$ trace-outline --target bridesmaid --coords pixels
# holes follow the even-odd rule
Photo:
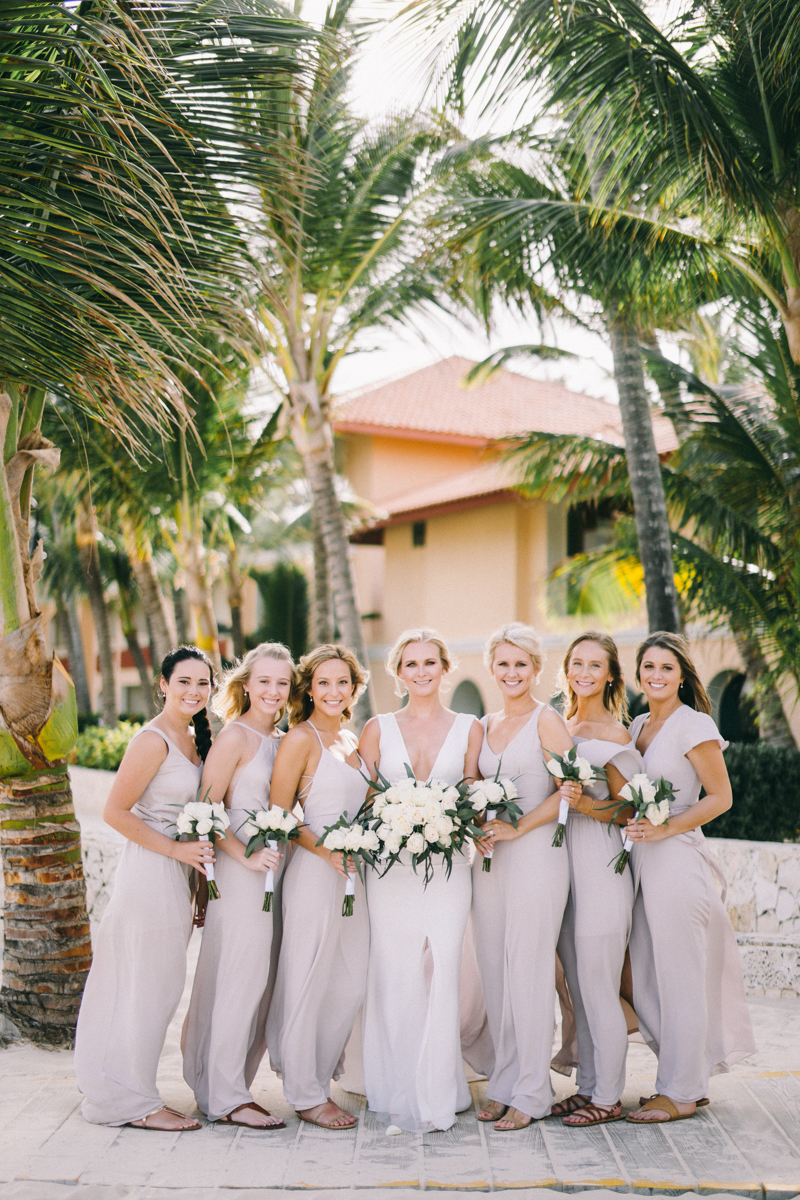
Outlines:
[[[663,775],[676,789],[668,823],[655,826],[645,820],[629,822],[625,831],[634,843],[632,857],[636,895],[630,948],[634,999],[641,1032],[658,1057],[657,1094],[626,1118],[636,1123],[677,1121],[694,1115],[697,1103],[705,1098],[710,1075],[729,1070],[731,1065],[755,1051],[735,936],[711,873],[719,873],[710,857],[700,827],[732,806],[731,788],[722,752],[727,746],[710,715],[711,705],[692,661],[686,639],[674,633],[660,632],[650,635],[637,652],[637,679],[649,702],[650,712],[634,719],[629,733],[643,756],[647,775],[654,781]]]
[[[290,811],[298,800],[302,805],[305,824],[283,878],[283,933],[275,988],[267,1024],[267,1042],[273,1067],[282,1075],[284,1094],[302,1120],[332,1130],[352,1129],[357,1120],[329,1098],[330,1083],[344,1072],[344,1051],[364,998],[369,946],[369,924],[364,887],[356,875],[353,916],[341,917],[347,876],[341,855],[316,844],[324,829],[344,814],[352,820],[366,797],[367,783],[354,734],[343,727],[368,679],[351,650],[341,645],[321,645],[300,660],[289,701],[291,729],[281,742],[273,770],[270,801]]]
[[[466,856],[455,856],[450,877],[438,866],[426,888],[423,875],[412,871],[409,854],[404,855],[383,877],[371,870],[367,880],[371,935],[368,981],[362,1031],[364,1085],[370,1108],[407,1130],[447,1130],[471,1101],[461,1056],[459,1000],[462,952],[471,899],[470,865]],[[370,720],[362,733],[360,752],[375,780],[378,769],[391,783],[407,778],[406,763],[418,779],[451,785],[476,776],[482,730],[473,716],[450,712],[439,698],[443,677],[452,667],[447,646],[434,630],[418,629],[402,633],[387,657],[387,671],[395,677],[397,695],[408,694],[408,704],[397,713],[384,714]]]
[[[492,820],[485,825],[486,837],[477,844],[480,852],[491,845],[494,851],[491,872],[483,872],[480,853],[473,864],[473,932],[496,1063],[485,1090],[488,1099],[477,1118],[502,1131],[519,1130],[550,1114],[553,1097],[550,1073],[554,1026],[556,945],[569,892],[569,856],[565,847],[552,847],[560,798],[555,781],[544,766],[548,751],[564,755],[573,745],[561,715],[532,696],[531,689],[542,669],[543,656],[537,635],[531,626],[516,622],[499,628],[488,641],[485,660],[503,697],[503,711],[485,716],[478,770],[485,779],[497,774],[515,780],[522,814],[515,829],[508,820]]]
[[[116,872],[112,897],[101,923],[77,1024],[75,1056],[76,1081],[84,1097],[81,1111],[86,1121],[113,1126],[127,1125],[174,1132],[200,1129],[199,1123],[162,1104],[156,1084],[158,1063],[168,1027],[178,1007],[185,981],[187,947],[192,928],[189,868],[200,870],[215,857],[208,842],[174,840],[177,812],[196,797],[203,763],[212,742],[206,708],[212,684],[212,666],[205,654],[193,646],[184,646],[168,654],[162,663],[159,687],[164,701],[163,711],[139,731],[128,746],[105,806],[104,821],[127,838]]]
[[[285,1124],[254,1102],[250,1088],[266,1048],[264,1039],[273,932],[273,914],[263,912],[265,871],[277,870],[282,855],[268,848],[245,858],[246,834],[240,831],[247,819],[245,812],[269,808],[270,779],[280,737],[277,725],[285,711],[293,677],[293,664],[286,646],[270,642],[253,648],[225,677],[211,707],[226,723],[210,751],[203,771],[202,790],[213,803],[224,800],[231,820],[229,836],[218,843],[222,850],[215,869],[221,897],[208,905],[199,959],[185,1029],[184,1078],[194,1092],[200,1109],[214,1122],[273,1130]]]
[[[622,722],[627,716],[625,689],[617,648],[612,638],[600,633],[588,632],[577,638],[567,650],[562,668],[567,707],[567,728],[580,754],[594,766],[605,769],[608,781],[583,785],[565,783],[561,790],[572,810],[565,831],[570,873],[570,894],[557,947],[574,1004],[578,1051],[577,1094],[554,1106],[553,1115],[570,1114],[563,1123],[573,1126],[587,1126],[622,1119],[620,1098],[624,1089],[628,1041],[627,1024],[619,1000],[620,982],[630,932],[633,892],[631,872],[616,874],[609,864],[623,848],[620,831],[608,823],[624,824],[631,808],[615,818],[613,805],[625,783],[645,767]]]

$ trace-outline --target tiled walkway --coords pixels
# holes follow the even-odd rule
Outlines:
[[[0,1053],[0,1197],[4,1200],[244,1200],[272,1200],[283,1190],[314,1189],[319,1197],[357,1190],[360,1200],[374,1200],[378,1189],[392,1188],[395,1200],[426,1190],[447,1190],[450,1194],[515,1189],[515,1200],[534,1188],[536,1200],[545,1200],[549,1191],[579,1193],[591,1188],[594,1200],[604,1191],[679,1195],[692,1192],[772,1198],[800,1196],[800,1000],[751,1000],[759,1052],[752,1060],[711,1081],[711,1106],[690,1121],[645,1130],[623,1122],[587,1130],[568,1130],[557,1119],[538,1122],[522,1132],[500,1134],[478,1123],[471,1109],[446,1133],[389,1137],[355,1094],[333,1094],[360,1118],[356,1131],[334,1133],[301,1124],[282,1099],[279,1083],[264,1065],[255,1083],[256,1100],[287,1118],[287,1129],[270,1134],[207,1125],[199,1133],[179,1135],[89,1126],[79,1116],[71,1053],[16,1045]],[[162,1058],[161,1089],[167,1103],[192,1112],[192,1096],[181,1078],[178,1042],[180,1012]],[[632,1107],[639,1094],[653,1091],[655,1058],[644,1046],[631,1046],[625,1104]],[[575,1089],[572,1082],[553,1076],[561,1096]],[[474,1084],[473,1095],[481,1097],[483,1084]]]

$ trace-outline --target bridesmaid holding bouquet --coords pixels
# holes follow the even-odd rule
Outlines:
[[[620,788],[645,767],[622,721],[627,716],[624,684],[617,648],[611,637],[589,631],[576,639],[568,649],[562,666],[567,727],[580,756],[606,773],[606,779],[586,784],[565,783],[560,790],[572,809],[564,832],[570,872],[570,894],[557,947],[574,1005],[578,1049],[577,1094],[554,1106],[553,1115],[565,1115],[564,1124],[581,1127],[619,1120],[623,1116],[620,1098],[624,1089],[628,1042],[627,1025],[619,1000],[620,982],[630,930],[633,895],[631,872],[616,873],[609,864],[623,848],[618,823],[625,824],[625,815],[615,816]]]
[[[629,822],[624,832],[633,843],[631,856],[636,894],[630,947],[634,1002],[642,1035],[658,1056],[657,1093],[626,1118],[634,1123],[675,1121],[694,1116],[698,1102],[704,1101],[710,1075],[730,1070],[731,1065],[755,1051],[736,938],[713,879],[719,873],[706,848],[701,826],[731,807],[732,793],[722,751],[726,746],[711,716],[711,704],[692,661],[686,639],[672,632],[653,633],[637,650],[637,678],[649,702],[650,711],[631,722],[630,735],[644,758],[645,772],[653,782],[662,777],[674,786],[668,821],[657,826],[644,819]]]
[[[199,1108],[211,1121],[268,1130],[283,1127],[284,1123],[254,1102],[250,1088],[266,1048],[265,1031],[273,937],[273,914],[262,911],[266,872],[278,870],[282,855],[268,847],[245,857],[247,812],[268,809],[272,769],[281,736],[277,728],[289,699],[294,667],[286,646],[267,642],[250,651],[239,664],[227,672],[211,707],[226,723],[208,755],[202,775],[202,791],[212,803],[224,800],[231,822],[227,837],[220,839],[215,872],[221,896],[207,907],[200,954],[185,1028],[184,1077],[195,1094]]]
[[[477,1117],[500,1131],[517,1131],[550,1114],[553,1096],[550,1074],[556,998],[556,946],[569,893],[569,856],[564,846],[552,847],[560,799],[555,781],[544,765],[549,752],[562,755],[572,748],[572,740],[559,713],[534,698],[531,689],[542,669],[543,657],[538,637],[531,626],[515,622],[499,628],[488,641],[485,660],[503,697],[503,711],[484,716],[479,768],[484,780],[500,775],[514,780],[519,794],[516,802],[523,811],[516,828],[505,818],[488,821],[478,850],[493,849],[492,871],[483,872],[481,854],[474,859],[472,929],[496,1061],[486,1089],[487,1101]]]
[[[299,660],[289,704],[291,728],[280,744],[273,770],[270,802],[291,811],[297,801],[302,804],[304,825],[283,878],[283,933],[275,987],[267,1023],[267,1042],[273,1067],[282,1075],[284,1094],[303,1121],[336,1131],[354,1128],[357,1120],[329,1097],[331,1079],[338,1079],[344,1070],[344,1052],[364,997],[369,946],[369,924],[363,883],[356,877],[353,916],[342,916],[347,877],[341,853],[317,844],[325,828],[333,825],[343,815],[352,821],[366,798],[367,784],[354,735],[343,727],[368,679],[351,650],[341,645],[321,645]]]
[[[212,685],[213,669],[206,655],[194,646],[183,646],[167,655],[162,664],[159,687],[164,710],[135,735],[126,751],[104,809],[104,820],[128,839],[119,858],[112,896],[101,923],[77,1024],[75,1056],[76,1081],[84,1097],[81,1112],[87,1121],[111,1126],[132,1125],[141,1128],[174,1132],[200,1129],[198,1122],[162,1104],[156,1084],[158,1063],[167,1030],[181,999],[186,973],[186,952],[192,928],[189,868],[201,871],[215,859],[210,842],[173,840],[178,811],[196,797],[204,760],[212,743],[206,707]]]

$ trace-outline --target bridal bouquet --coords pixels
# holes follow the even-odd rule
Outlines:
[[[577,753],[577,747],[573,746],[565,755],[561,756],[547,750],[551,757],[546,763],[546,769],[555,779],[574,781],[582,784],[592,781],[599,781],[607,779],[603,768],[596,768]],[[570,809],[568,801],[562,798],[559,807],[557,827],[552,842],[553,847],[560,847],[563,843],[566,823]]]
[[[619,791],[620,803],[615,805],[615,816],[622,810],[630,806],[633,807],[636,819],[646,818],[653,826],[668,823],[670,801],[675,797],[674,786],[662,776],[655,784],[647,775],[641,773],[636,775]],[[629,860],[632,842],[627,836],[623,843],[623,848],[613,862],[615,872],[622,874]],[[609,835],[611,832],[611,824],[609,824]]]
[[[223,835],[231,823],[223,803],[208,803],[209,787],[202,800],[197,798],[183,806],[177,818],[175,840],[179,840],[182,835],[194,836],[200,841],[209,841],[214,844],[218,836]],[[219,898],[219,891],[216,884],[213,864],[207,863],[204,868],[208,884],[208,896],[210,900]],[[200,797],[200,787],[196,796]]]
[[[300,824],[292,812],[286,810],[279,806],[250,812],[246,810],[247,819],[241,827],[249,838],[245,850],[245,857],[249,858],[253,853],[268,846],[271,850],[277,850],[279,841],[285,844],[298,838]],[[266,872],[264,900],[261,911],[272,912],[275,880],[274,871],[271,869]]]
[[[420,864],[424,867],[425,885],[432,879],[436,856],[445,859],[447,878],[451,874],[453,854],[461,851],[468,837],[481,837],[481,831],[474,822],[480,811],[471,801],[467,782],[451,786],[436,782],[421,782],[416,780],[407,763],[408,778],[391,785],[378,771],[378,781],[372,784],[374,797],[367,811],[368,822],[376,834],[381,847],[380,858],[387,862],[384,874],[398,859],[403,848],[410,853],[414,872]]]
[[[490,821],[507,814],[513,828],[517,827],[518,818],[522,815],[522,810],[515,802],[518,797],[518,792],[512,779],[499,777],[501,762],[498,766],[494,779],[473,782],[469,787],[467,795],[474,810],[478,813],[485,812],[486,820]],[[493,850],[484,851],[482,871],[487,872],[491,870]]]
[[[342,908],[342,917],[353,916],[354,907],[354,878],[356,871],[363,882],[362,861],[370,866],[374,865],[375,855],[379,849],[379,840],[375,833],[364,823],[358,819],[359,813],[356,820],[351,823],[344,814],[334,825],[325,828],[322,836],[317,843],[330,851],[339,851],[343,853],[343,864],[348,876]],[[348,858],[352,859],[353,867],[348,867]]]

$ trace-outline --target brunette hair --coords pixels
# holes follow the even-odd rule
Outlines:
[[[448,673],[458,665],[452,657],[446,643],[440,634],[434,629],[426,627],[420,627],[407,630],[400,634],[396,641],[387,654],[385,665],[386,670],[395,680],[395,694],[401,697],[406,693],[398,676],[404,651],[409,644],[424,643],[430,643],[436,646],[438,650],[444,673]]]
[[[250,706],[249,694],[245,690],[244,685],[251,676],[255,663],[260,659],[267,658],[288,663],[290,682],[294,681],[295,668],[290,652],[286,646],[280,643],[261,643],[249,652],[236,664],[223,674],[220,686],[211,704],[212,711],[226,723],[236,719],[249,710]],[[283,716],[285,709],[283,706],[276,715],[276,724]]]
[[[627,723],[628,715],[626,692],[617,645],[609,635],[594,631],[587,631],[574,639],[565,653],[559,678],[559,682],[562,693],[567,698],[567,706],[564,716],[567,721],[577,712],[577,698],[568,681],[568,675],[570,659],[576,647],[585,642],[592,641],[597,643],[606,654],[612,679],[606,683],[603,693],[603,704],[607,711],[620,723]]]
[[[540,640],[533,626],[519,622],[510,622],[497,629],[490,637],[487,643],[484,655],[484,662],[488,669],[492,670],[494,654],[498,646],[505,643],[511,644],[528,654],[532,661],[535,677],[539,677],[545,661],[545,657]]]
[[[167,654],[161,664],[160,676],[168,682],[176,667],[182,661],[195,660],[204,663],[209,669],[212,687],[216,681],[212,662],[204,652],[194,645],[183,645]],[[195,744],[199,755],[204,762],[213,743],[207,709],[205,706],[192,717]],[[157,688],[157,695],[162,705],[164,697],[159,688]]]
[[[322,663],[332,660],[340,660],[348,667],[353,687],[351,700],[342,712],[341,717],[342,721],[350,721],[355,702],[367,686],[369,675],[362,667],[352,650],[341,644],[323,644],[301,657],[295,669],[294,679],[288,704],[290,726],[297,725],[308,719],[313,711],[313,702],[309,693],[315,671]]]
[[[651,634],[638,648],[636,659],[636,681],[641,686],[639,675],[641,664],[646,652],[655,647],[670,651],[678,661],[683,678],[678,693],[679,699],[688,706],[708,715],[712,713],[711,701],[700,679],[690,654],[688,641],[682,635],[666,631],[658,631]]]

